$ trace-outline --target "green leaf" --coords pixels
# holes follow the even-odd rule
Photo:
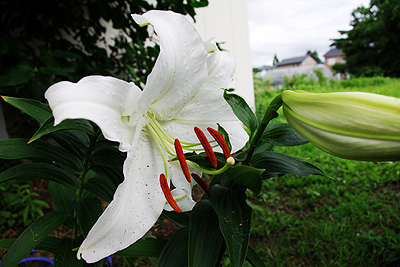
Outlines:
[[[102,176],[111,182],[114,186],[118,186],[119,184],[123,182],[124,178],[122,169],[110,168],[105,166],[99,165],[93,165],[95,166],[90,166],[91,171],[92,170],[101,176]]]
[[[274,145],[281,146],[294,146],[303,145],[309,142],[304,138],[287,123],[279,123],[277,124],[272,124],[268,126],[265,130],[262,135],[261,140],[266,141]]]
[[[59,211],[63,212],[72,216],[74,215],[73,202],[74,204],[77,200],[76,195],[76,190],[74,190],[69,187],[62,185],[62,184],[51,181],[50,181],[48,190],[52,198],[53,204],[53,210],[55,211]]]
[[[165,211],[165,209],[162,213],[163,216],[175,224],[180,228],[189,226],[189,222],[190,216],[184,213],[180,213],[173,211]]]
[[[47,236],[34,248],[37,250],[41,250],[53,253],[55,253],[56,249],[58,245],[62,240],[63,239],[51,236]],[[6,249],[10,249],[10,248],[14,243],[16,240],[16,238],[11,238],[13,239],[0,239],[0,248]]]
[[[246,203],[246,197],[245,192],[225,187],[219,184],[215,184],[211,189],[211,202],[214,209],[218,216],[220,229],[225,240],[225,243],[228,249],[231,266],[236,267],[243,266],[246,257],[250,234],[250,222],[252,210]]]
[[[223,137],[230,151],[232,150],[232,147],[230,141],[229,135],[223,127],[218,123],[217,122],[218,127],[218,131]]]
[[[219,259],[220,251],[223,241],[223,237],[219,229],[218,218],[213,209],[210,202],[204,198],[196,204],[191,213],[189,230],[188,253],[189,267],[217,266]]]
[[[0,183],[3,182],[15,179],[44,179],[57,182],[70,187],[70,188],[74,189],[78,188],[78,182],[75,176],[64,170],[55,166],[45,163],[29,163],[25,164],[21,164],[8,169],[0,173]]]
[[[320,169],[315,166],[300,159],[296,158],[283,154],[270,151],[265,152],[255,153],[251,159],[251,165],[258,168],[263,168],[266,170],[263,174],[263,178],[269,178],[279,176],[286,174],[305,175],[319,175],[326,176]]]
[[[262,184],[262,175],[265,170],[266,169],[260,169],[245,165],[242,165],[238,166],[234,166],[232,167],[227,171],[225,173],[228,177],[237,183],[246,187],[253,191],[255,194],[259,194],[261,190]]]
[[[159,257],[163,250],[167,242],[167,240],[163,239],[141,239],[143,240],[139,240],[127,248],[123,250],[119,251],[115,253],[116,256],[129,257]]]
[[[19,109],[30,116],[34,118],[41,124],[42,124],[51,117],[52,117],[52,113],[50,107],[46,104],[40,102],[36,100],[27,99],[21,98],[10,97],[6,96],[2,96],[5,102],[6,102]]]
[[[263,261],[251,246],[249,244],[248,248],[246,260],[247,259],[248,263],[249,262],[255,267],[266,267],[265,263]]]
[[[54,259],[54,266],[57,267],[69,267],[73,266],[75,267],[82,266],[87,264],[83,264],[84,262],[77,259],[76,252],[72,250],[76,247],[76,246],[73,239],[63,239],[58,245],[56,251]]]
[[[111,202],[113,198],[114,193],[116,189],[116,185],[113,184],[109,179],[90,170],[87,174],[85,180],[86,180],[84,184],[83,185],[84,189],[100,197],[106,201]]]
[[[79,203],[79,205],[75,208],[79,224],[83,234],[86,237],[89,231],[97,220],[103,211],[101,204],[101,202],[96,198],[88,198],[83,201]]]
[[[58,124],[54,126],[54,117],[50,117],[47,121],[44,122],[38,130],[28,142],[32,142],[48,134],[63,130],[79,130],[84,131],[90,134],[92,134],[94,130],[93,131],[93,126],[91,125],[89,121],[81,119],[71,119],[65,120]]]
[[[85,132],[78,130],[63,130],[65,131],[60,131],[52,133],[51,135],[58,144],[71,153],[75,155],[80,159],[82,159],[83,158],[87,148],[89,146],[90,140],[88,136]]]
[[[191,0],[189,3],[191,4],[189,5],[195,8],[204,7],[208,6],[209,3],[208,0]]]
[[[18,237],[10,248],[7,254],[3,258],[0,266],[17,266],[20,261],[33,249],[49,234],[64,222],[70,218],[70,216],[62,212],[51,212],[41,217],[34,222]]]
[[[109,167],[114,167],[123,169],[122,168],[123,164],[126,158],[126,153],[120,152],[117,148],[113,147],[100,147],[96,149],[91,157],[91,160],[96,164]]]
[[[21,64],[20,64],[13,69],[9,72],[0,76],[0,86],[4,87],[9,86],[13,86],[27,83],[34,75],[34,71],[32,67]]]
[[[187,266],[188,262],[188,229],[189,228],[185,227],[178,230],[175,234],[170,237],[163,250],[159,258],[157,266],[167,267],[171,266],[172,267],[181,267]]]
[[[28,139],[6,139],[4,140],[0,140],[0,158],[7,159],[24,159],[43,160],[50,163],[64,167],[74,171],[74,173],[77,173],[83,169],[81,161],[64,149],[58,146],[42,141],[37,141],[37,142],[28,144]]]
[[[257,127],[258,123],[256,116],[243,98],[235,94],[228,94],[225,90],[224,95],[225,99],[231,107],[233,111],[240,121],[242,121],[245,126],[252,132],[250,133],[254,133]]]

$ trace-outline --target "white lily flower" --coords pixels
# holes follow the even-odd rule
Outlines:
[[[118,187],[112,201],[90,231],[79,249],[77,257],[92,263],[127,247],[142,237],[155,223],[164,209],[171,210],[171,206],[167,203],[160,184],[160,175],[165,173],[168,184],[173,183],[172,196],[182,211],[190,211],[195,204],[191,195],[191,185],[186,179],[177,161],[167,162],[176,155],[173,143],[175,138],[181,140],[184,151],[192,151],[199,142],[193,130],[195,126],[205,131],[207,127],[217,127],[218,122],[230,135],[232,150],[236,151],[244,146],[248,137],[242,126],[223,97],[223,88],[227,86],[234,74],[235,62],[226,52],[219,51],[213,41],[203,42],[193,26],[181,15],[167,11],[150,11],[142,15],[133,15],[134,20],[141,26],[152,24],[160,40],[160,54],[142,92],[135,84],[110,77],[96,76],[85,77],[76,83],[60,82],[50,87],[45,95],[53,112],[56,124],[66,119],[81,118],[91,120],[99,126],[106,139],[119,142],[121,151],[128,153],[123,169],[125,179]]]

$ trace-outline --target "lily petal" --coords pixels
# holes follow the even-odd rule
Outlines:
[[[128,152],[128,156],[124,165],[124,182],[120,184],[115,193],[114,198],[95,224],[80,247],[78,253],[78,259],[83,258],[89,263],[96,262],[103,258],[127,247],[139,239],[152,227],[159,217],[165,205],[165,198],[162,192],[159,182],[159,174],[164,171],[163,161],[159,151],[154,141],[142,135],[135,146]]]
[[[66,119],[87,119],[92,121],[100,127],[105,138],[122,143],[132,135],[132,129],[128,131],[127,127],[121,120],[121,116],[126,115],[126,107],[135,105],[142,92],[136,85],[112,77],[96,76],[88,76],[75,83],[64,81],[54,84],[46,91],[45,96],[48,101],[53,113],[55,120],[55,125]],[[128,149],[120,149],[125,151]]]
[[[181,189],[176,188],[171,191],[171,193],[172,195],[179,207],[182,211],[183,212],[191,211],[195,205],[197,203],[192,199],[191,195],[188,195],[185,191]],[[168,202],[167,202],[164,207],[164,210],[169,211],[173,211],[173,209]]]
[[[132,15],[136,22],[140,25],[150,24],[154,26],[155,31],[160,39],[160,53],[152,72],[148,77],[144,91],[138,106],[135,110],[147,110],[150,106],[157,119],[166,120],[172,119],[192,98],[198,91],[207,77],[207,68],[206,63],[207,53],[204,43],[192,24],[190,24],[184,16],[168,11],[150,11],[142,15]]]
[[[209,140],[214,140],[207,132],[206,128],[209,127],[217,128],[217,123],[224,127],[230,136],[232,147],[232,151],[236,151],[243,148],[248,138],[247,134],[243,128],[242,123],[239,121],[229,105],[222,96],[224,92],[221,88],[227,87],[233,76],[235,69],[235,60],[226,52],[220,51],[212,41],[208,41],[207,47],[210,52],[207,59],[208,77],[204,84],[199,91],[174,118],[171,122],[164,122],[163,125],[168,132],[177,137],[188,142],[199,142],[193,132],[193,128],[196,126],[206,133]]]

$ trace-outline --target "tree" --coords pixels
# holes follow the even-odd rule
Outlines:
[[[274,66],[278,64],[279,62],[279,58],[278,60],[277,54],[274,54],[273,64],[272,62],[273,66]]]
[[[353,76],[376,76],[381,75],[395,77],[400,77],[400,4],[400,0],[371,0],[369,8],[359,7],[352,12],[353,19],[351,23],[352,29],[348,31],[340,31],[341,34],[347,36],[345,38],[335,39],[333,44],[344,52],[346,59],[346,68]]]
[[[319,63],[320,63],[322,62],[318,55],[317,51],[314,51],[308,50],[306,54],[310,55],[312,57]]]
[[[143,13],[151,9],[170,10],[184,14],[195,15],[194,8],[208,5],[208,0],[166,0],[149,3],[144,0],[92,0],[82,1],[78,0],[60,1],[45,0],[41,1],[7,0],[0,0],[0,93],[4,95],[19,96],[43,100],[43,93],[52,84],[61,80],[77,81],[84,76],[96,74],[114,76],[137,83],[143,83],[152,68],[159,51],[158,46],[149,46],[145,41],[150,36],[146,28],[140,28],[131,17],[132,13]],[[106,42],[105,36],[107,23],[113,27],[118,33],[112,42]]]

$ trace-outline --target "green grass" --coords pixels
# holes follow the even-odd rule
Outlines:
[[[261,196],[250,196],[250,201],[253,208],[252,229],[252,245],[263,258],[268,266],[400,266],[400,164],[388,162],[376,163],[345,160],[326,154],[310,144],[297,147],[276,147],[275,151],[304,159],[322,169],[330,178],[315,176],[299,176],[289,175],[264,181]],[[400,80],[384,78],[362,78],[322,83],[314,82],[305,82],[273,91],[259,81],[255,83],[257,115],[261,117],[266,107],[274,96],[285,89],[299,89],[314,92],[357,91],[371,92],[400,97]],[[284,122],[282,114],[275,122]]]

